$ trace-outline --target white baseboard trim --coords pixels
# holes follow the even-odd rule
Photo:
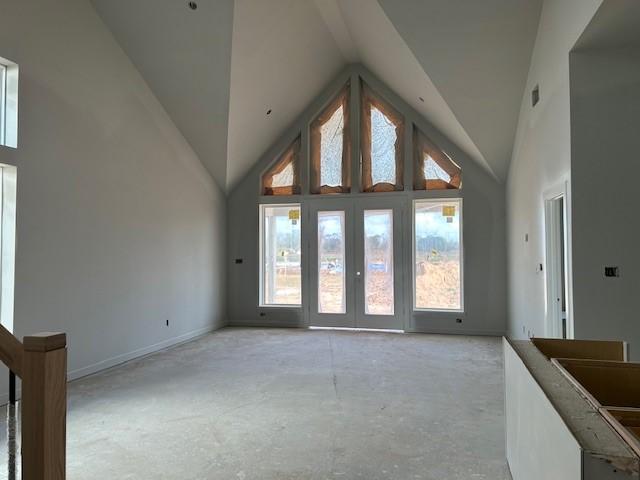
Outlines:
[[[112,357],[82,368],[71,371],[67,374],[68,381],[72,381],[113,367],[126,362],[158,351],[163,349],[181,344],[211,332],[218,328],[213,326],[208,326],[169,339],[123,354]]]
[[[452,329],[422,328],[416,328],[412,330],[407,330],[407,333],[415,333],[434,334],[451,335],[484,336],[499,337],[503,337],[505,332],[497,330],[472,330]]]
[[[82,378],[116,366],[127,362],[159,351],[164,349],[188,342],[197,338],[203,336],[216,330],[221,327],[215,326],[206,326],[186,333],[130,352],[115,356],[75,370],[67,372],[67,379],[68,382]],[[9,401],[9,392],[0,394],[0,405],[6,405]],[[17,388],[16,395],[19,400],[21,393],[21,389]]]

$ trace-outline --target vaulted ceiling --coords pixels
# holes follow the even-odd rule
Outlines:
[[[92,0],[96,9],[222,190],[231,190],[261,156],[340,70],[350,63],[361,62],[449,138],[497,178],[504,180],[512,151],[519,110],[536,33],[542,0],[402,0],[210,0],[197,0],[197,10],[190,9],[186,0]]]

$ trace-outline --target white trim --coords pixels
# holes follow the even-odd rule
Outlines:
[[[567,338],[574,338],[572,281],[571,246],[571,215],[570,184],[568,179],[546,190],[543,194],[544,229],[545,283],[545,336],[555,338],[562,336],[561,328],[556,320],[559,316],[557,302],[550,293],[558,290],[558,280],[553,272],[557,262],[555,255],[556,248],[551,247],[560,232],[557,232],[557,218],[552,209],[554,200],[563,198],[563,215],[564,232],[562,232],[562,240],[564,248],[564,260],[565,269],[563,281],[565,285],[566,323],[566,330]]]
[[[216,326],[207,326],[157,343],[103,360],[87,366],[76,369],[67,373],[67,383],[83,378],[123,364],[129,361],[153,354],[165,349],[183,344],[208,334],[218,329]],[[4,393],[0,395],[0,406],[9,402],[9,393]],[[16,399],[20,398],[21,388],[16,389]]]
[[[302,291],[303,277],[302,272],[303,256],[303,226],[302,203],[284,202],[278,203],[259,204],[259,217],[258,268],[259,286],[258,304],[258,308],[303,308],[302,303],[298,304],[267,304],[264,300],[264,279],[263,275],[264,259],[264,212],[265,208],[275,208],[282,207],[289,208],[297,206],[300,213],[298,220],[300,223],[300,255],[301,283],[300,287],[301,291],[301,300],[302,298]]]
[[[453,198],[414,198],[412,201],[412,215],[411,222],[412,226],[411,230],[412,234],[411,243],[411,273],[412,281],[411,285],[412,307],[413,312],[429,312],[452,313],[465,313],[464,276],[464,260],[463,227],[464,220],[463,215],[463,197],[455,197]],[[447,203],[449,202],[453,203],[458,202],[460,223],[459,234],[460,264],[460,309],[432,308],[420,308],[416,307],[416,279],[415,270],[416,260],[415,256],[416,248],[415,242],[416,234],[415,225],[416,203]]]

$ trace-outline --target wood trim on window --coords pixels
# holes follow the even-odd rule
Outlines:
[[[400,191],[404,190],[403,173],[404,145],[404,118],[395,108],[375,93],[361,78],[361,95],[361,116],[360,120],[361,128],[361,179],[363,192],[381,192]],[[395,183],[381,182],[373,184],[372,171],[372,161],[371,113],[372,107],[381,111],[395,126],[396,133],[395,150],[396,177]]]
[[[462,169],[443,151],[414,125],[413,130],[414,170],[414,190],[431,190],[460,189],[462,181]],[[442,179],[426,179],[424,175],[424,163],[427,156],[431,157],[438,166],[450,176],[449,182]]]
[[[273,165],[262,177],[262,195],[269,196],[271,195],[276,196],[301,194],[300,173],[300,158],[301,136],[299,135],[292,143],[280,156]],[[293,181],[291,186],[281,186],[273,187],[273,177],[278,174],[291,164],[293,168]]]
[[[350,171],[351,163],[350,114],[350,82],[347,83],[338,94],[310,125],[310,174],[311,186],[310,190],[312,194],[350,193],[351,177]],[[321,175],[320,176],[321,161],[321,128],[341,106],[343,109],[343,117],[344,121],[343,134],[342,163],[342,184],[337,186],[320,185]]]

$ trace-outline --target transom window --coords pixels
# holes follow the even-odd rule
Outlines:
[[[460,189],[462,186],[462,170],[453,160],[414,125],[413,133],[414,153],[414,190],[433,190]]]
[[[348,83],[311,124],[310,131],[311,193],[348,193],[350,189],[350,153],[349,108],[350,84]]]
[[[276,161],[272,167],[262,176],[262,195],[286,195],[301,194],[301,187],[299,178],[300,162],[300,148],[301,140],[299,135]]]
[[[361,80],[361,138],[362,172],[362,188],[364,192],[378,192],[403,190],[403,159],[404,121],[402,116],[386,101],[374,93],[366,83]]]
[[[7,72],[7,68],[4,64],[0,63],[0,145],[4,145],[5,143],[6,105],[6,96]]]
[[[0,145],[15,148],[17,148],[18,122],[18,65],[10,61],[0,57]]]

